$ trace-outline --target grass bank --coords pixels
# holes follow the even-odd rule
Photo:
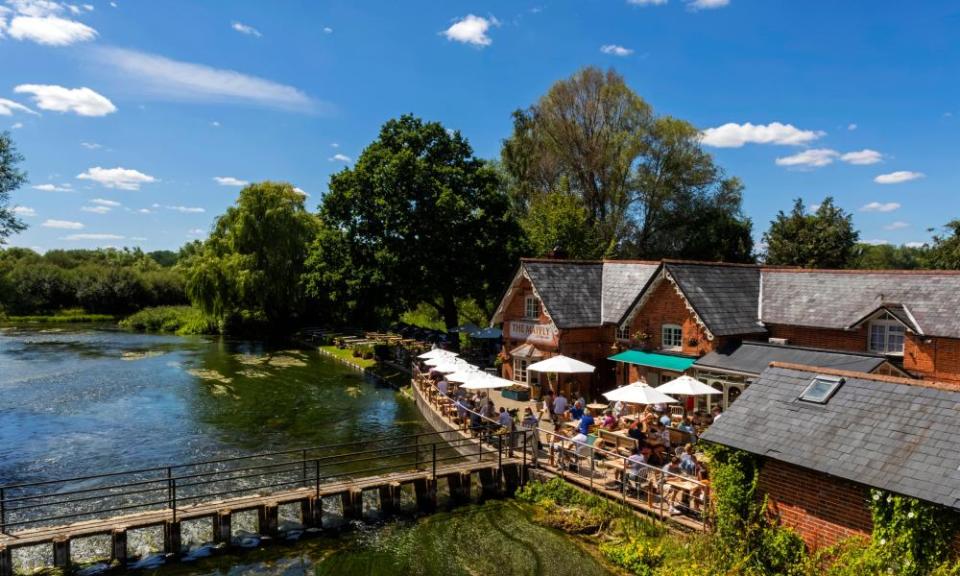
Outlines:
[[[378,364],[374,358],[366,359],[360,356],[354,356],[354,351],[350,348],[340,349],[333,345],[324,345],[319,347],[320,350],[329,355],[357,366],[363,369],[372,368]]]
[[[13,325],[26,324],[91,323],[113,322],[117,319],[114,316],[105,314],[94,314],[88,313],[81,309],[65,309],[46,315],[11,316],[0,314],[0,323]]]
[[[182,335],[201,334],[214,334],[218,331],[216,325],[205,316],[200,309],[189,306],[161,306],[143,309],[120,321],[120,327],[129,330],[139,332],[152,332],[173,333]]]

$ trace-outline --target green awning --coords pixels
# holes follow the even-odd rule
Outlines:
[[[696,358],[649,352],[638,350],[628,350],[607,358],[613,361],[645,366],[670,371],[683,373],[695,362]]]

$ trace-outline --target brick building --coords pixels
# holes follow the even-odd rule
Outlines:
[[[703,439],[753,453],[761,458],[759,489],[768,500],[769,513],[799,533],[811,548],[828,546],[852,535],[869,535],[872,525],[868,502],[871,487],[945,506],[960,512],[960,432],[955,425],[960,401],[960,385],[789,364],[774,363],[746,390],[738,401],[704,434]]]

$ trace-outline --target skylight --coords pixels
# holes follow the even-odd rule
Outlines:
[[[802,401],[821,404],[826,404],[839,387],[844,383],[844,379],[832,376],[817,375],[801,394],[799,398]]]

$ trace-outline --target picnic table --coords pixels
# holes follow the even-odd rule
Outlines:
[[[606,410],[610,406],[607,404],[595,403],[591,403],[586,405],[586,409],[587,408],[594,411],[602,411]]]

